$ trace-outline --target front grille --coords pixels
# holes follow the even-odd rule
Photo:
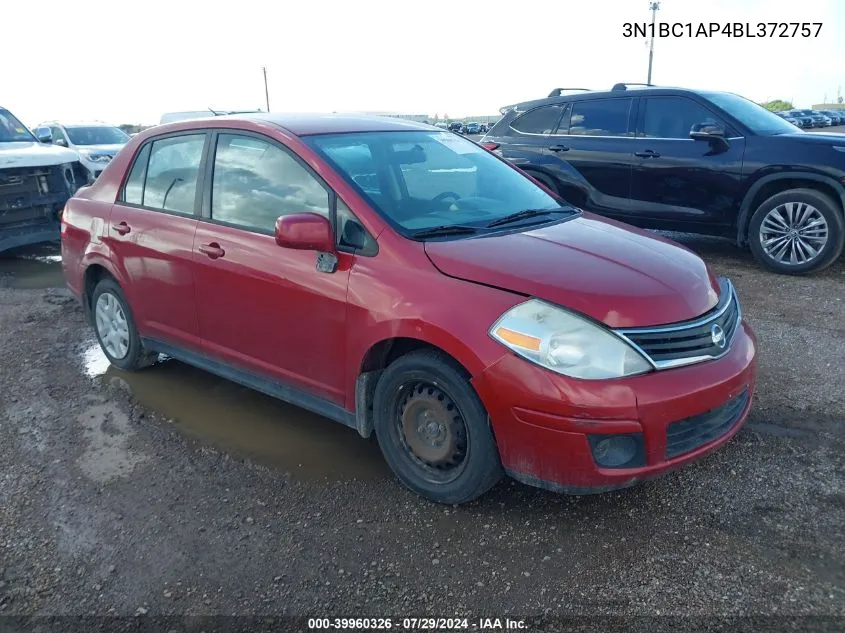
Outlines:
[[[5,228],[18,225],[50,221],[55,218],[54,207],[63,203],[70,193],[61,166],[51,166],[32,168],[12,168],[0,169],[0,227]]]
[[[733,338],[741,321],[741,312],[737,298],[730,280],[720,278],[720,300],[716,307],[702,317],[691,321],[656,327],[617,330],[618,333],[629,341],[647,357],[657,369],[665,369],[689,364],[720,357],[729,350]]]
[[[736,397],[722,405],[707,412],[667,425],[666,459],[670,459],[691,451],[712,441],[724,435],[736,424],[746,407],[750,396],[747,387]]]

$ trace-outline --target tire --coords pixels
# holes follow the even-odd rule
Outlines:
[[[749,226],[748,239],[754,258],[766,268],[776,273],[798,275],[821,271],[835,262],[842,252],[845,239],[845,220],[842,209],[827,195],[812,189],[792,189],[774,195],[761,204],[752,216]],[[822,226],[827,227],[826,240],[821,242]],[[803,226],[803,232],[799,234],[794,233]],[[789,219],[790,213],[794,214],[792,223]],[[819,251],[812,256],[810,249]],[[767,240],[771,245],[767,248],[764,244]],[[776,241],[780,235],[785,235],[780,241]]]
[[[385,369],[376,386],[374,396],[374,426],[379,445],[386,461],[400,482],[413,491],[432,501],[448,504],[460,504],[476,499],[492,488],[503,476],[501,462],[485,408],[469,382],[466,372],[444,354],[435,350],[421,350],[400,357]]]
[[[152,365],[159,355],[144,349],[125,296],[116,281],[110,278],[104,278],[95,286],[91,301],[92,319],[96,336],[102,350],[112,365],[126,371],[136,371]],[[103,312],[97,313],[101,305],[106,308]],[[117,331],[116,335],[110,339],[110,333]],[[113,315],[111,319],[105,317],[109,314]],[[111,306],[110,312],[105,306]]]
[[[560,195],[559,189],[553,178],[552,178],[544,173],[531,170],[533,171],[526,171],[529,175],[539,181],[556,195]]]

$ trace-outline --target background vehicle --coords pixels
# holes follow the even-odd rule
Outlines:
[[[451,131],[459,133],[463,133],[464,126],[462,122],[458,121],[453,121],[449,123],[448,128]]]
[[[830,118],[833,125],[837,126],[841,125],[845,125],[845,110],[841,111],[829,110],[820,111]]]
[[[477,134],[481,133],[480,123],[475,122],[468,122],[464,127],[464,134]]]
[[[440,121],[436,123],[435,122],[435,126],[443,129],[448,129],[449,125],[445,122]]]
[[[257,115],[213,121],[179,123],[142,132],[120,153],[93,185],[71,200],[62,218],[62,264],[70,290],[80,299],[108,361],[125,371],[147,367],[160,352],[322,414],[377,439],[388,465],[407,487],[437,502],[460,503],[481,496],[506,473],[526,483],[572,492],[598,492],[670,471],[723,444],[738,431],[751,406],[755,380],[756,345],[729,280],[715,278],[700,257],[672,243],[564,206],[519,170],[470,141],[420,124],[366,117]],[[450,307],[459,301],[473,308],[460,314]]]
[[[776,112],[775,114],[783,119],[788,122],[798,127],[802,127],[801,122],[798,118],[789,115],[783,112]]]
[[[807,117],[812,121],[812,127],[818,128],[830,125],[830,120],[820,113],[813,110],[803,109],[796,112],[802,116]]]
[[[7,110],[0,106],[0,251],[20,246],[59,240],[59,214],[68,198],[81,186],[87,183],[86,170],[80,165],[76,153],[64,148],[40,144],[31,131]]]
[[[88,171],[92,180],[98,177],[104,168],[129,139],[130,137],[118,127],[99,122],[83,123],[64,123],[56,121],[40,123],[36,128],[36,135],[40,142],[69,148],[77,153],[80,162]]]
[[[757,260],[775,272],[797,274],[821,270],[835,261],[843,249],[843,205],[845,190],[845,143],[840,135],[806,134],[757,104],[730,93],[651,87],[632,89],[621,83],[612,90],[550,97],[512,106],[480,142],[525,170],[573,204],[641,227],[721,235],[750,246]]]
[[[803,114],[798,110],[791,110],[781,113],[798,121],[799,125],[802,129],[808,129],[814,127],[814,121],[812,117]]]

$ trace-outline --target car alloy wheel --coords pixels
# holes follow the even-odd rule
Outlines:
[[[828,224],[821,212],[815,206],[802,202],[788,202],[779,205],[770,210],[763,219],[759,232],[760,243],[765,253],[774,260],[785,265],[796,265],[807,264],[817,258],[827,244],[829,233]]]
[[[130,338],[129,325],[119,300],[109,292],[103,292],[97,299],[95,310],[95,323],[100,340],[106,352],[117,361],[126,357],[129,350]]]

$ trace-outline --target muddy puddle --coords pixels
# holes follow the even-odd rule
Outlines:
[[[3,286],[20,289],[42,289],[60,287],[65,285],[61,263],[61,258],[58,247],[46,246],[8,251],[0,254],[0,282]]]
[[[362,439],[355,431],[325,418],[171,359],[164,359],[154,366],[137,373],[123,372],[110,365],[97,344],[93,343],[84,350],[82,359],[89,376],[106,380],[114,376],[120,377],[131,386],[134,397],[146,407],[174,420],[177,426],[186,434],[220,448],[292,474],[295,479],[379,479],[391,476],[375,441]]]

